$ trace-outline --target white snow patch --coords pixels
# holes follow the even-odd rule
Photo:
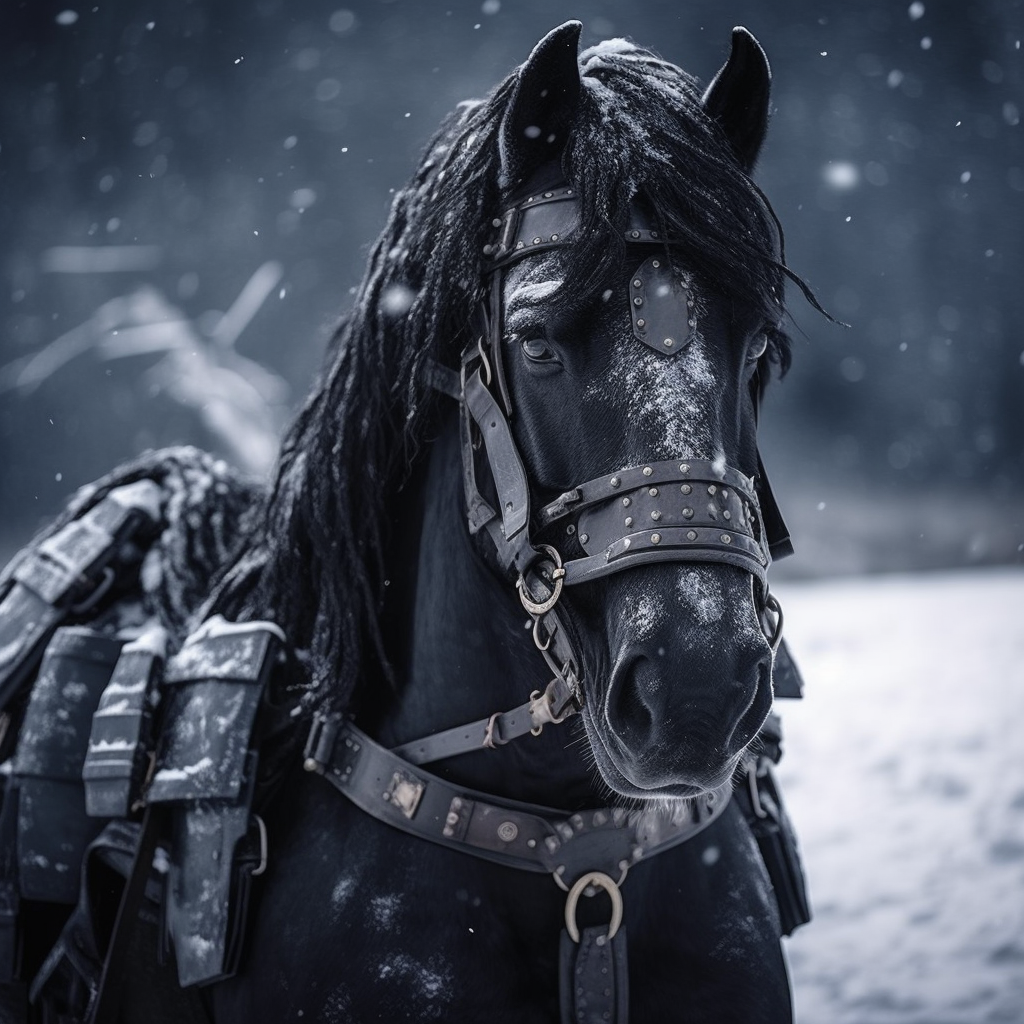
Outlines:
[[[152,480],[144,479],[112,489],[106,497],[126,508],[141,508],[155,522],[159,522],[161,517],[161,488]]]
[[[379,979],[401,980],[412,985],[415,995],[427,999],[442,999],[447,1002],[451,996],[452,973],[448,964],[439,964],[435,956],[426,965],[405,954],[394,954],[380,963],[378,970]]]
[[[682,603],[690,610],[701,625],[707,625],[721,620],[724,613],[724,599],[718,572],[707,567],[696,566],[681,569],[676,586],[677,595]]]
[[[125,684],[114,682],[108,683],[104,690],[104,697],[120,694],[134,694],[142,692],[146,687],[146,680],[142,680],[136,683]]]
[[[157,771],[154,776],[154,781],[182,781],[198,774],[212,767],[214,763],[210,757],[204,757],[192,765],[185,766],[181,768],[164,768]]]
[[[704,351],[705,343],[698,333],[682,353],[669,359],[656,354],[640,344],[615,345],[610,372],[587,388],[586,399],[618,410],[625,393],[630,429],[626,459],[629,463],[678,457],[709,458],[720,450],[715,419],[707,414],[717,408],[717,397],[722,389]]]
[[[185,939],[187,945],[190,946],[194,954],[201,959],[209,955],[214,946],[214,942],[197,935],[193,935]]]
[[[135,744],[127,740],[115,740],[111,741],[101,740],[94,743],[90,741],[89,748],[89,753],[102,753],[118,751],[125,752],[133,749]]]
[[[783,702],[786,753],[779,774],[807,868],[815,920],[787,941],[799,1021],[834,1024],[1020,1021],[1024,999],[1024,759],[1020,755],[1020,726],[1024,718],[1024,573],[1010,569],[806,584],[782,583],[775,586],[786,609],[786,633],[807,683],[803,702]]]
[[[508,306],[511,311],[516,305],[538,305],[554,296],[563,284],[563,280],[549,280],[533,281],[527,280],[514,288],[507,300]]]
[[[93,717],[118,716],[129,712],[132,708],[131,702],[127,697],[123,699],[111,702],[101,707],[95,712]]]
[[[275,623],[265,620],[250,620],[239,623],[228,622],[222,615],[217,614],[206,620],[187,640],[185,646],[211,638],[255,632],[259,630],[268,630],[280,639],[282,643],[287,642],[283,630]]]
[[[122,654],[133,653],[149,654],[161,660],[166,659],[166,652],[168,636],[166,629],[152,620],[140,635],[126,643],[122,650]]]
[[[143,589],[147,593],[154,593],[159,589],[163,576],[162,555],[158,545],[149,549],[143,559],[140,574],[140,579]]]
[[[627,627],[630,637],[640,641],[648,638],[665,619],[665,608],[661,601],[654,596],[646,592],[641,594],[639,598],[623,607],[622,614],[623,620],[628,623]]]

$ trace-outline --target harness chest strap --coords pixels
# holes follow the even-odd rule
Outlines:
[[[316,771],[366,813],[407,833],[514,868],[554,875],[565,887],[587,872],[599,870],[617,878],[640,858],[661,852],[692,838],[720,815],[731,797],[731,784],[693,801],[673,819],[650,812],[628,812],[622,808],[590,810],[574,814],[459,787],[417,768],[402,756],[374,741],[350,722],[334,717],[315,719],[304,754],[306,770]]]

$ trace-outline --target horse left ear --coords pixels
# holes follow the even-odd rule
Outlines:
[[[510,102],[502,121],[499,137],[502,187],[514,189],[534,171],[546,163],[561,157],[569,138],[569,130],[576,113],[581,86],[577,57],[581,25],[579,21],[569,21],[549,32],[537,45],[520,69]]]
[[[702,103],[707,113],[721,124],[744,171],[748,173],[752,170],[766,135],[768,121],[771,73],[766,54],[754,36],[743,27],[735,27],[732,33],[732,48],[728,60],[715,76],[702,97]]]

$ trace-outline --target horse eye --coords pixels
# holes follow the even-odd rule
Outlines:
[[[522,349],[527,358],[535,362],[547,362],[556,360],[555,354],[551,347],[542,338],[526,338],[521,343]]]
[[[765,354],[768,344],[768,336],[767,332],[761,332],[751,344],[747,357],[748,361],[752,362],[758,360]]]

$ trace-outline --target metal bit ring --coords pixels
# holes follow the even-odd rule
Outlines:
[[[530,595],[526,583],[525,574],[521,574],[516,584],[523,607],[533,616],[541,616],[550,611],[556,604],[561,594],[564,584],[565,571],[562,565],[562,560],[558,551],[549,545],[541,544],[537,549],[545,554],[554,566],[552,573],[552,593],[547,599],[541,602],[534,601]]]

